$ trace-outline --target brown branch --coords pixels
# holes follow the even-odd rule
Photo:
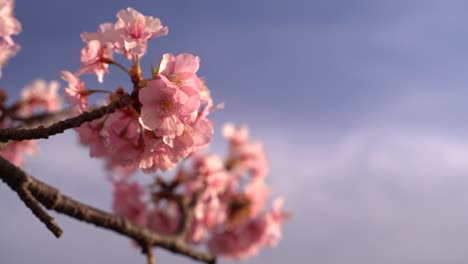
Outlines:
[[[19,128],[24,129],[28,129],[38,127],[39,125],[48,126],[70,116],[73,112],[71,108],[67,108],[69,109],[64,109],[56,112],[50,113],[44,113],[33,115],[29,117],[23,118],[25,117],[17,117],[9,116],[14,120],[23,122]],[[6,148],[12,141],[6,142],[0,142],[0,151]]]
[[[101,210],[79,202],[71,198],[61,194],[58,190],[40,181],[29,175],[0,156],[0,178],[5,182],[16,192],[18,192],[18,186],[26,186],[29,191],[35,199],[47,208],[56,212],[67,215],[78,220],[93,224],[99,227],[111,230],[134,240],[141,245],[148,245],[162,247],[175,253],[184,255],[193,259],[201,261],[210,264],[216,264],[216,259],[213,255],[200,251],[195,250],[187,245],[184,240],[178,237],[160,235],[142,227],[133,224],[124,218],[105,212]]]
[[[39,220],[44,223],[49,230],[58,238],[60,237],[63,232],[60,227],[56,223],[54,218],[47,214],[39,203],[31,193],[28,187],[32,183],[29,177],[27,177],[24,173],[11,163],[0,156],[0,178],[13,190],[18,194],[20,198]]]
[[[181,215],[181,221],[176,232],[176,236],[180,237],[181,239],[185,238],[190,229],[193,220],[194,208],[198,202],[201,196],[206,189],[206,186],[204,186],[195,191],[190,201],[181,196],[177,200],[179,208]]]
[[[46,139],[51,136],[61,133],[68,129],[75,128],[81,126],[83,123],[92,121],[100,118],[132,103],[132,98],[127,95],[122,95],[122,97],[106,106],[102,106],[90,112],[85,112],[77,116],[58,122],[46,127],[42,125],[36,128],[28,129],[13,129],[9,128],[5,129],[0,129],[0,142],[6,142],[10,140],[15,140],[19,141],[23,140],[40,139]]]
[[[48,113],[42,113],[34,115],[28,117],[10,116],[13,120],[21,121],[23,125],[22,126],[21,128],[33,128],[39,126],[39,125],[48,126],[65,118],[70,116],[73,112],[73,109],[69,108],[68,109],[64,109],[56,112]]]

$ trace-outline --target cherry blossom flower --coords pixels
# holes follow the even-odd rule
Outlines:
[[[20,46],[14,42],[11,36],[19,34],[22,30],[21,23],[15,18],[13,10],[14,8],[14,0],[0,0],[0,57],[0,78],[2,73],[1,69],[5,66],[9,59],[16,55],[20,51]]]
[[[199,68],[200,58],[191,54],[185,53],[180,54],[176,56],[167,53],[164,54],[159,66],[159,73],[165,76],[172,82],[178,85],[182,89],[190,96],[195,94],[199,96],[200,91],[203,83],[196,74]]]
[[[249,198],[250,204],[250,212],[251,216],[255,216],[262,210],[269,198],[271,190],[265,182],[263,178],[253,178],[250,182],[245,185],[244,191],[245,195]]]
[[[130,7],[125,10],[122,10],[117,13],[118,20],[115,25],[115,29],[119,31],[123,40],[125,50],[134,55],[141,56],[146,53],[147,41],[155,37],[166,35],[168,34],[168,28],[162,25],[160,20],[151,16],[145,16]]]
[[[101,136],[105,138],[104,142],[107,154],[106,158],[108,161],[108,165],[112,164],[114,168],[120,170],[121,174],[125,175],[125,174],[135,170],[141,159],[144,148],[141,134],[142,132],[138,121],[133,112],[127,108],[123,108],[108,116],[104,123],[102,130],[99,132]]]
[[[83,124],[79,127],[74,129],[76,130],[80,137],[80,143],[84,145],[88,145],[90,148],[90,157],[104,157],[107,155],[107,151],[106,146],[104,142],[105,138],[99,133],[103,126],[103,119],[99,119],[95,120]]]
[[[0,156],[1,156],[14,164],[19,167],[23,167],[24,158],[24,154],[34,155],[38,153],[38,149],[37,144],[35,140],[27,140],[25,141],[17,141],[11,142],[5,147],[0,151]]]
[[[281,224],[285,221],[291,217],[291,213],[286,211],[282,210],[284,203],[284,197],[279,197],[273,201],[272,209],[270,211],[266,216],[268,223],[268,231],[267,229],[268,237],[267,244],[272,247],[277,245],[282,236],[281,228]]]
[[[193,223],[190,234],[186,239],[192,243],[198,243],[202,241],[211,229],[224,222],[226,218],[226,210],[225,206],[221,200],[221,196],[225,191],[228,185],[229,175],[224,169],[224,164],[220,157],[216,155],[211,155],[201,156],[195,155],[192,162],[193,166],[190,171],[185,172],[189,180],[185,186],[187,195],[191,195],[204,186],[204,190],[199,199],[199,201],[194,208]]]
[[[79,78],[74,74],[68,71],[61,71],[61,78],[69,83],[65,90],[65,95],[67,99],[75,108],[80,114],[85,111],[89,109],[87,98],[84,93],[84,82],[79,80]]]
[[[145,149],[141,160],[139,166],[143,172],[148,173],[154,172],[158,169],[165,171],[172,168],[176,166],[178,160],[174,152],[179,149],[172,149],[166,144],[165,144],[161,138],[157,138],[153,136],[148,136],[152,133],[145,133]]]
[[[147,209],[146,204],[143,200],[145,192],[143,187],[136,182],[130,183],[126,181],[120,180],[113,180],[114,189],[113,193],[114,198],[113,207],[114,212],[118,215],[126,217],[129,221],[135,224],[142,226],[146,226],[148,219],[148,213]]]
[[[10,36],[19,34],[22,30],[21,23],[15,18],[14,13],[14,0],[0,0],[0,36],[5,40],[8,45],[14,45],[14,42]]]
[[[146,129],[156,132],[156,136],[163,137],[165,141],[169,138],[172,139],[176,136],[180,136],[184,128],[182,121],[179,117],[184,110],[187,97],[183,92],[179,91],[178,86],[171,84],[163,75],[162,78],[150,81],[139,93],[139,99],[142,105],[140,120],[141,125]],[[197,110],[192,108],[192,111]]]
[[[171,146],[174,138],[181,135],[184,131],[184,127],[194,122],[198,112],[201,103],[200,96],[200,91],[202,83],[196,75],[199,65],[199,58],[189,54],[182,54],[175,57],[170,54],[165,54],[160,64],[158,73],[155,80],[149,81],[145,87],[139,91],[139,99],[142,105],[140,122],[144,128],[155,132],[157,136],[162,137],[165,143]]]
[[[243,259],[258,254],[258,252],[266,243],[268,236],[267,229],[268,231],[268,220],[264,217],[259,217],[243,224],[234,229],[228,229],[221,231],[215,232],[208,243],[209,250],[214,254],[222,256],[229,259]]]
[[[249,129],[244,125],[237,127],[232,123],[226,123],[223,125],[222,132],[224,137],[228,140],[230,144],[241,144],[246,142],[249,136]]]
[[[180,211],[176,203],[171,201],[159,201],[155,206],[155,207],[150,213],[148,217],[148,228],[157,232],[168,235],[172,234],[177,231],[177,229],[181,220],[181,216]]]
[[[247,128],[243,126],[237,128],[231,124],[227,123],[223,128],[224,137],[228,140],[230,145],[229,154],[229,166],[240,175],[246,172],[250,173],[253,177],[264,178],[268,173],[268,161],[262,142],[252,142],[248,141],[248,137],[249,133]]]
[[[101,43],[102,45],[106,45],[111,44],[114,48],[112,49],[115,49],[115,44],[121,40],[121,37],[119,32],[115,30],[115,25],[112,23],[105,23],[101,24],[97,32],[85,32],[81,34],[81,37],[84,42],[88,43],[92,41],[97,41]]]
[[[281,209],[283,202],[283,198],[278,198],[274,203],[271,211],[255,218],[250,219],[242,224],[237,226],[233,229],[227,229],[214,232],[208,244],[209,249],[213,254],[220,255],[227,258],[238,259],[243,259],[257,254],[261,248],[267,246],[271,247],[276,246],[281,236],[281,225],[290,215]]]
[[[168,28],[162,25],[160,19],[149,16],[145,16],[132,8],[128,8],[118,12],[117,15],[118,20],[115,24],[109,23],[102,24],[97,32],[86,32],[81,35],[83,41],[88,43],[94,40],[99,41],[101,45],[123,54],[129,59],[134,59],[134,56],[141,57],[146,53],[147,43],[150,39],[168,34]]]
[[[58,94],[59,83],[56,81],[52,81],[48,83],[43,80],[36,80],[32,83],[26,87],[22,90],[20,115],[24,116],[28,116],[37,110],[41,110],[49,112],[58,111],[61,107],[61,100]]]
[[[95,73],[97,76],[99,82],[102,83],[104,74],[109,72],[108,70],[109,64],[103,62],[102,59],[112,60],[112,50],[109,43],[102,43],[96,40],[93,40],[88,42],[86,47],[81,50],[81,61],[82,65],[80,69],[78,70],[77,75],[80,75],[86,73]]]

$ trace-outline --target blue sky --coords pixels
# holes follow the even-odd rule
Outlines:
[[[344,263],[466,263],[468,238],[468,130],[466,123],[468,110],[468,35],[467,2],[451,0],[377,1],[364,0],[344,1],[246,1],[53,1],[18,1],[16,12],[25,30],[17,39],[23,50],[6,66],[0,86],[9,90],[13,99],[21,88],[36,78],[59,79],[58,73],[64,69],[75,70],[79,64],[79,51],[83,45],[79,37],[80,32],[96,30],[100,23],[114,21],[117,10],[131,6],[146,14],[158,17],[171,29],[168,36],[154,40],[145,60],[146,65],[157,62],[162,53],[190,52],[202,57],[200,74],[205,76],[216,102],[225,102],[227,108],[212,115],[218,125],[226,121],[249,124],[254,137],[264,140],[272,165],[270,181],[276,195],[285,194],[287,207],[293,211],[295,217],[285,225],[284,238],[277,249],[267,250],[245,263],[285,263],[292,260],[325,264]],[[98,263],[144,263],[144,258],[125,238],[61,216],[57,218],[65,231],[63,239],[55,240],[8,188],[0,184],[0,208],[6,208],[0,221],[0,262],[11,263],[37,262]],[[42,155],[28,160],[26,168],[36,176],[60,188],[63,192],[104,209],[110,209],[111,190],[99,161],[88,158],[86,149],[78,146],[75,134],[67,133],[42,142]],[[112,89],[121,84],[129,86],[128,81],[118,70],[113,70],[101,87]],[[158,262],[185,263],[192,262],[157,249]],[[214,139],[213,150],[223,150],[219,132]],[[86,80],[96,86],[95,77]]]

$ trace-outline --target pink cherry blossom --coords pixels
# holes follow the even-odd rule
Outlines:
[[[190,243],[200,243],[207,235],[210,230],[225,222],[226,218],[226,207],[220,199],[228,186],[229,174],[225,171],[223,162],[219,156],[215,155],[194,155],[191,169],[185,172],[188,180],[185,186],[187,195],[191,195],[201,188],[205,188],[199,199],[194,209],[193,221],[193,225],[187,239]]]
[[[181,220],[181,216],[180,211],[178,207],[175,202],[167,201],[161,201],[156,204],[154,209],[150,213],[148,217],[148,228],[162,234],[168,234],[166,235],[172,234],[177,231],[177,229]]]
[[[124,217],[134,224],[142,226],[146,226],[148,218],[148,213],[146,205],[143,200],[145,192],[143,187],[136,182],[130,183],[126,181],[118,180],[114,180],[113,183],[114,187],[113,196],[114,196],[113,209],[116,214]]]
[[[105,140],[99,133],[102,126],[102,120],[93,120],[95,121],[85,123],[79,127],[75,129],[78,133],[80,137],[80,143],[84,145],[89,145],[90,149],[90,157],[102,157],[106,156],[107,152],[104,141]]]
[[[271,211],[247,221],[242,224],[237,226],[233,229],[227,229],[215,232],[208,243],[209,248],[211,252],[217,255],[221,255],[227,258],[238,259],[243,259],[258,254],[260,249],[267,246],[270,247],[276,246],[281,236],[281,225],[285,220],[289,218],[289,214],[283,211],[282,212],[283,198],[278,198],[274,203]]]
[[[222,131],[224,138],[225,138],[232,144],[241,144],[246,142],[249,136],[249,132],[248,128],[244,125],[237,127],[232,123],[227,123],[223,125]]]
[[[164,142],[171,146],[175,137],[180,136],[184,130],[185,125],[189,125],[195,121],[201,104],[200,91],[202,83],[196,75],[199,65],[199,58],[190,54],[182,54],[175,57],[170,54],[164,54],[159,67],[159,72],[155,80],[149,81],[145,87],[139,91],[139,99],[142,105],[140,122],[144,128],[154,131],[156,135],[162,137]]]
[[[8,160],[14,164],[19,167],[23,167],[24,158],[24,154],[34,155],[38,153],[38,149],[36,141],[32,140],[27,140],[25,141],[19,141],[9,142],[6,147],[0,150],[0,156]]]
[[[189,125],[185,124],[183,133],[178,137],[173,140],[173,146],[174,152],[178,159],[184,158],[195,151],[199,151],[204,148],[207,147],[211,140],[211,138],[214,132],[212,122],[206,118],[197,118],[193,123]]]
[[[125,10],[122,10],[117,13],[118,20],[115,25],[115,29],[119,31],[123,39],[125,50],[134,55],[141,56],[146,53],[147,41],[155,37],[166,35],[168,34],[168,28],[162,25],[160,20],[151,16],[145,16],[130,7]]]
[[[105,23],[101,24],[97,32],[85,32],[81,34],[81,38],[84,42],[88,43],[92,41],[97,41],[101,43],[103,45],[111,44],[115,46],[117,42],[121,41],[121,37],[120,32],[116,31],[115,29],[115,25],[112,23]]]
[[[0,0],[0,36],[10,45],[14,45],[14,42],[10,36],[19,34],[22,30],[21,23],[15,18],[14,13],[14,0]]]
[[[253,177],[257,177],[261,178],[265,177],[268,173],[268,169],[269,167],[267,158],[262,143],[258,142],[250,143],[240,145],[232,149],[231,153],[231,157],[237,160],[236,166],[241,169],[249,171]]]
[[[106,159],[106,164],[109,169],[120,172],[125,175],[128,175],[136,169],[141,159],[144,149],[142,138],[140,136],[141,131],[137,117],[134,112],[127,108],[122,108],[111,114],[98,120],[86,123],[76,129],[80,137],[81,143],[90,147],[90,157],[102,157]]]
[[[154,172],[158,169],[165,171],[172,168],[176,166],[178,160],[175,155],[174,151],[176,151],[179,149],[173,149],[163,142],[161,138],[150,137],[151,133],[144,133],[148,136],[145,137],[145,149],[141,159],[139,165],[143,172],[148,173]]]
[[[282,236],[281,227],[282,223],[287,220],[291,217],[290,213],[282,210],[284,203],[284,198],[279,196],[273,203],[272,209],[266,215],[268,223],[268,231],[267,229],[268,237],[266,243],[272,247],[277,245]]]
[[[23,89],[21,97],[21,105],[20,114],[23,116],[28,116],[37,110],[41,110],[49,112],[58,111],[61,107],[61,100],[58,94],[59,83],[56,81],[52,81],[48,83],[43,80],[36,80],[28,86]]]
[[[113,56],[112,55],[111,43],[102,43],[96,40],[88,41],[86,48],[85,46],[81,51],[81,60],[82,66],[78,71],[77,76],[85,73],[94,73],[97,75],[99,83],[102,83],[104,74],[109,72],[108,69],[109,65],[107,63],[103,63],[101,59],[106,59],[111,60]]]
[[[205,191],[202,196],[207,198],[210,200],[217,199],[219,198],[215,196],[221,195],[226,190],[230,176],[224,167],[224,163],[220,156],[212,154],[210,155],[196,155],[192,157],[192,166],[189,171],[184,172],[190,180],[187,184],[186,187],[189,192],[195,192],[199,188],[205,185]]]
[[[179,90],[177,86],[172,84],[163,76],[159,79],[149,81],[145,87],[139,91],[139,99],[142,104],[140,122],[144,128],[155,132],[157,136],[162,137],[166,140],[172,139],[176,136],[180,136],[183,131],[184,127],[179,115],[184,111],[184,107],[187,100],[187,96]]]
[[[180,90],[186,94],[191,100],[194,107],[198,108],[201,104],[202,95],[201,94],[202,90],[209,91],[196,74],[199,68],[200,58],[191,54],[183,53],[176,56],[168,53],[164,54],[159,66],[158,74],[164,76],[172,83],[178,86]]]
[[[129,59],[134,59],[143,56],[146,52],[148,40],[159,36],[168,35],[168,28],[162,25],[160,19],[149,16],[145,16],[139,12],[131,8],[119,11],[117,14],[117,21],[115,24],[111,23],[107,23],[101,24],[99,30],[96,32],[86,32],[81,35],[82,40],[88,43],[92,41],[98,41],[101,45],[101,47],[106,47],[106,49],[123,54]]]
[[[226,258],[231,259],[243,259],[258,254],[259,250],[265,245],[265,242],[268,237],[268,220],[264,217],[259,217],[239,226],[232,230],[228,229],[221,231],[215,232],[208,243],[208,246],[211,252],[216,255],[221,255]]]
[[[141,158],[142,153],[144,149],[141,136],[141,129],[134,112],[127,108],[123,108],[108,116],[100,133],[100,135],[106,138],[105,143],[107,151],[107,158],[112,161],[112,163],[118,164],[123,167],[136,167]]]
[[[89,109],[87,98],[84,93],[84,82],[79,80],[79,78],[74,74],[68,71],[61,71],[61,78],[69,83],[65,90],[65,95],[67,99],[75,108],[80,114],[85,111]]]
[[[256,177],[261,178],[265,177],[268,173],[269,166],[267,157],[265,151],[261,142],[252,142],[248,141],[248,131],[247,127],[243,126],[237,128],[229,123],[224,126],[223,131],[224,137],[228,140],[230,145],[229,152],[229,164],[232,168],[235,171],[239,174],[250,173],[252,177]]]
[[[262,210],[269,198],[271,190],[265,182],[263,178],[253,178],[250,182],[246,184],[244,191],[245,195],[249,198],[250,202],[250,215],[254,217]]]

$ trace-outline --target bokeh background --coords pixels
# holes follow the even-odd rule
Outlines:
[[[158,16],[170,30],[169,35],[152,41],[143,65],[156,64],[163,53],[191,52],[202,58],[200,74],[206,76],[215,101],[226,103],[226,109],[212,114],[218,128],[211,151],[221,151],[225,148],[218,129],[224,121],[249,124],[253,137],[264,141],[271,163],[270,181],[275,196],[282,195],[295,217],[284,225],[284,238],[276,249],[267,249],[244,263],[285,263],[358,264],[468,263],[468,257],[468,81],[468,2],[452,0],[399,0],[257,1],[247,0],[225,1],[210,0],[164,1],[160,0],[108,1],[85,0],[75,1],[35,1],[17,0],[16,13],[25,30],[16,39],[23,49],[5,68],[0,86],[7,89],[13,100],[22,88],[35,78],[58,79],[62,69],[75,70],[79,65],[79,52],[82,46],[79,34],[84,31],[95,31],[101,22],[114,22],[117,10],[131,6],[147,15]],[[7,186],[0,184],[0,263],[145,263],[145,258],[127,239],[111,232],[58,215],[58,221],[66,233],[58,240],[38,221]],[[86,148],[79,146],[76,134],[69,132],[41,143],[41,155],[27,160],[26,169],[37,177],[61,189],[64,193],[100,208],[111,210],[111,189],[100,161],[90,159]],[[112,69],[101,88],[113,89],[118,85],[130,85],[119,69]],[[188,259],[170,254],[163,250],[156,250],[157,263],[194,263]],[[97,85],[94,75],[87,82]]]

